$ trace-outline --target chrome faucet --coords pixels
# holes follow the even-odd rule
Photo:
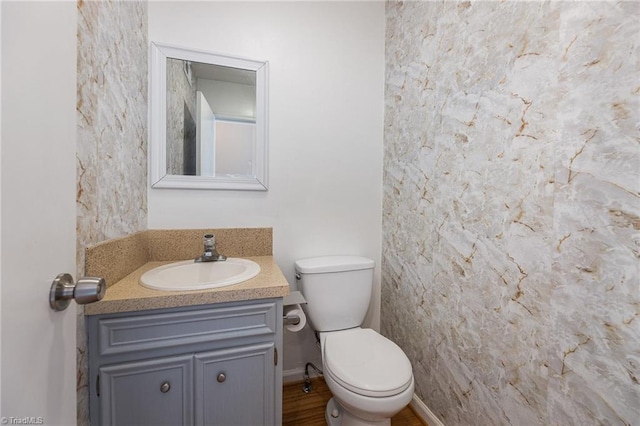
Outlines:
[[[204,254],[201,256],[195,259],[195,262],[205,262],[224,261],[227,259],[226,256],[219,254],[216,249],[215,238],[214,234],[205,234],[204,237]]]

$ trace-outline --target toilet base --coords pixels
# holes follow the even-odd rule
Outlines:
[[[342,426],[342,414],[343,408],[334,400],[336,399],[332,397],[327,404],[325,412],[325,419],[328,426]]]
[[[378,421],[365,420],[354,416],[343,408],[336,400],[333,396],[327,404],[325,412],[325,419],[328,426],[390,426],[391,424],[390,418]]]

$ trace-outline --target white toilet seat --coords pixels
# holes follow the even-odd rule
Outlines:
[[[393,342],[371,329],[354,328],[346,330],[323,333],[323,362],[325,370],[325,375],[329,375],[332,379],[345,388],[357,394],[370,397],[388,397],[402,393],[413,383],[413,378],[411,365],[405,353]]]
[[[325,380],[332,394],[336,400],[345,410],[343,418],[342,426],[363,426],[363,419],[365,425],[390,426],[390,419],[409,403],[410,403],[413,396],[414,388],[414,379],[412,378],[410,385],[402,392],[395,395],[384,397],[373,397],[360,395],[345,388],[334,380],[331,375],[325,375]],[[353,421],[353,416],[361,420],[359,421]],[[346,421],[347,418],[352,420]]]

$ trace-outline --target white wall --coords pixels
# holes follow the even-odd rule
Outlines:
[[[0,243],[2,239],[2,223],[1,219],[2,203],[2,189],[1,169],[0,172]],[[2,370],[2,341],[1,337],[2,321],[2,315],[0,315],[0,373]],[[0,413],[2,413],[2,394],[1,390],[2,386],[0,377]],[[0,5],[0,35],[2,32],[2,8]],[[0,137],[0,166],[2,163],[2,154],[1,156],[2,148],[2,138]],[[2,286],[0,280],[0,307],[2,303]],[[2,134],[2,119],[0,113],[0,135]],[[0,260],[0,278],[2,275],[2,263]],[[2,57],[0,53],[0,71],[2,67]],[[0,245],[0,259],[2,259],[2,255],[1,242]],[[0,93],[2,93],[2,84],[0,80]],[[1,42],[1,35],[0,37],[0,44]],[[1,53],[1,47],[0,50]]]
[[[253,192],[149,189],[148,228],[237,227],[274,227],[274,256],[289,282],[295,286],[293,263],[298,258],[321,255],[347,253],[372,257],[379,266],[381,247],[382,169],[384,73],[384,2],[201,2],[150,2],[149,7],[149,40],[268,61],[270,66],[269,192]],[[318,362],[319,357],[311,332],[285,335],[285,370],[298,368],[308,361]],[[377,328],[379,324],[379,293],[380,274],[378,265],[375,275],[375,297],[367,324]]]

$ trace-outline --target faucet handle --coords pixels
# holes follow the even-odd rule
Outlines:
[[[222,261],[226,260],[226,256],[219,254],[216,249],[215,238],[214,234],[205,234],[203,238],[204,238],[204,254],[201,256],[195,259],[195,262],[201,262]]]
[[[204,244],[205,252],[211,252],[215,247],[215,235],[213,234],[207,234],[203,236],[204,240]]]

